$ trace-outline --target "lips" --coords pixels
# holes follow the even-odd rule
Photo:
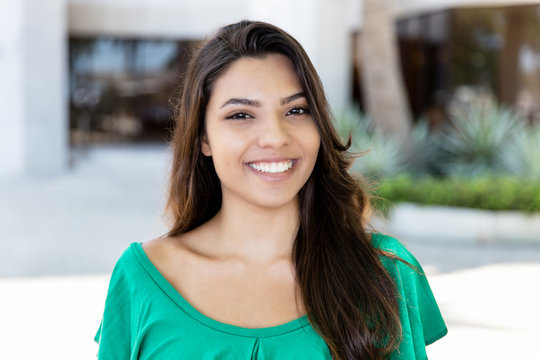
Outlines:
[[[276,174],[283,173],[287,171],[292,168],[296,161],[297,160],[284,160],[282,161],[263,161],[251,162],[247,163],[250,167],[262,173],[272,174]]]

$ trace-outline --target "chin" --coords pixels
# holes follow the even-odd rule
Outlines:
[[[277,209],[292,205],[293,204],[297,204],[298,199],[298,195],[296,195],[287,197],[283,196],[284,197],[278,196],[271,197],[269,196],[261,197],[256,200],[252,201],[253,205],[263,208],[272,209]]]

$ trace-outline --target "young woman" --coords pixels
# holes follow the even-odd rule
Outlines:
[[[101,326],[96,336],[101,359],[426,359],[425,346],[446,334],[446,327],[421,268],[415,259],[396,239],[377,233],[368,233],[362,219],[368,198],[360,185],[347,171],[352,158],[336,134],[320,80],[305,52],[296,40],[279,28],[262,22],[243,21],[223,28],[193,55],[184,80],[173,141],[173,158],[167,206],[173,222],[167,235],[144,244],[133,243],[120,258],[112,275]]]

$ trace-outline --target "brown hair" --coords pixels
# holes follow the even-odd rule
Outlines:
[[[213,166],[212,159],[202,155],[200,145],[204,130],[205,110],[215,81],[231,63],[242,57],[263,57],[268,54],[282,54],[291,60],[306,97],[311,114],[320,134],[321,144],[313,172],[299,193],[300,226],[293,247],[293,261],[300,291],[310,322],[325,341],[334,359],[378,359],[390,354],[397,346],[401,332],[395,286],[391,278],[379,260],[382,253],[373,246],[361,220],[368,201],[362,186],[347,171],[352,159],[347,150],[350,144],[343,145],[332,126],[332,120],[321,82],[307,55],[299,43],[283,30],[263,22],[242,21],[222,28],[193,55],[184,78],[183,90],[176,112],[177,122],[172,142],[173,158],[167,209],[174,222],[167,236],[175,236],[193,229],[209,220],[219,211],[221,204],[220,181]]]

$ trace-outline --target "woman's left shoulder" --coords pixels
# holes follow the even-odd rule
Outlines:
[[[426,276],[420,264],[407,248],[395,237],[379,233],[372,233],[372,240],[373,246],[382,251],[381,258],[382,263],[395,283],[400,311],[400,317],[404,336],[398,352],[399,356],[391,358],[427,358],[425,347],[444,336],[448,331]]]
[[[417,260],[411,252],[396,238],[392,236],[381,233],[371,233],[371,241],[373,246],[390,256],[385,256],[387,257],[398,258],[410,264],[416,266],[420,266]]]

